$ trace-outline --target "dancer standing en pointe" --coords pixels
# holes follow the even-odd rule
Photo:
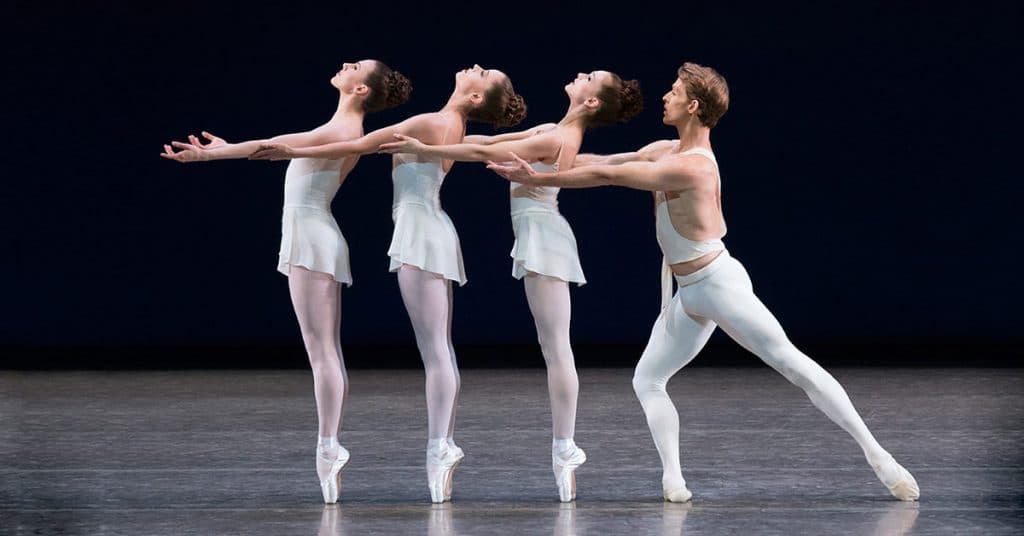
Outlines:
[[[725,79],[713,69],[688,62],[679,69],[671,90],[664,97],[664,123],[677,128],[679,140],[656,142],[636,152],[604,157],[585,157],[583,162],[593,164],[553,173],[538,173],[518,156],[514,165],[488,164],[490,168],[509,180],[532,185],[576,188],[615,185],[656,192],[656,229],[658,241],[679,289],[658,317],[646,348],[636,367],[633,385],[643,407],[663,466],[663,497],[670,502],[685,502],[692,498],[679,467],[679,417],[665,389],[668,379],[694,358],[718,325],[741,345],[806,392],[812,403],[855,439],[878,478],[897,499],[911,501],[919,498],[917,481],[873,437],[840,384],[831,375],[792,344],[773,315],[755,295],[744,265],[728,254],[721,240],[726,229],[721,207],[721,186],[718,165],[710,146],[710,131],[728,108],[729,94]]]
[[[291,161],[285,174],[281,245],[277,269],[288,277],[290,294],[312,370],[319,425],[316,465],[324,503],[337,503],[340,494],[341,470],[349,460],[349,453],[338,441],[344,406],[348,391],[348,380],[340,345],[341,285],[352,285],[348,246],[331,212],[331,203],[340,186],[358,161],[358,156],[350,158],[304,158]],[[201,132],[209,143],[203,144],[196,136],[189,136],[190,143],[172,142],[160,156],[183,163],[215,160],[247,158],[264,143],[277,142],[300,146],[316,145],[362,137],[364,114],[391,108],[406,101],[411,91],[409,80],[376,59],[344,64],[330,82],[340,93],[335,114],[327,123],[307,132],[281,135],[270,139],[230,143],[207,132]]]
[[[388,254],[391,259],[391,271],[396,272],[403,300],[414,330],[418,347],[425,367],[428,426],[426,465],[431,500],[436,503],[450,500],[452,492],[452,474],[465,453],[454,442],[455,415],[460,381],[454,348],[451,341],[452,280],[464,285],[467,281],[456,229],[440,204],[439,193],[443,181],[452,164],[451,160],[407,154],[394,154],[392,175],[394,190],[393,219],[395,228]],[[331,143],[315,147],[292,147],[285,143],[266,143],[250,158],[270,160],[306,157],[335,158],[377,152],[380,145],[393,140],[396,134],[414,137],[433,144],[463,141],[467,120],[483,121],[498,126],[514,126],[525,117],[525,102],[514,92],[510,78],[504,72],[475,65],[456,73],[454,90],[445,106],[438,112],[421,114],[351,141]]]
[[[553,426],[552,467],[561,502],[575,500],[576,490],[575,470],[587,460],[584,451],[575,444],[574,437],[579,384],[569,337],[571,312],[569,283],[585,284],[575,237],[567,221],[559,212],[557,203],[558,188],[511,183],[510,187],[511,211],[515,242],[511,252],[513,277],[523,280],[528,304],[534,319],[539,341],[546,365]],[[409,136],[395,135],[398,140],[381,146],[381,152],[477,162],[508,159],[511,153],[520,154],[536,171],[555,171],[570,167],[578,152],[586,129],[624,122],[638,114],[642,107],[642,97],[636,80],[624,81],[615,73],[600,70],[580,74],[563,88],[569,98],[569,109],[557,125],[525,132],[502,140],[478,139],[475,144],[429,145]]]

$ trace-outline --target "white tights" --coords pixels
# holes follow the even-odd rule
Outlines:
[[[705,344],[717,325],[738,343],[806,392],[812,403],[855,439],[870,462],[885,460],[889,455],[874,438],[855,409],[842,386],[824,369],[800,351],[789,341],[777,320],[754,294],[749,277],[743,266],[725,252],[708,266],[691,276],[676,277],[680,287],[669,305],[657,319],[647,346],[636,368],[632,384],[642,405],[663,465],[663,485],[666,490],[677,489],[685,485],[681,472],[679,456],[679,422],[676,410],[665,390],[669,378],[693,359]]]
[[[329,274],[309,270],[299,266],[291,265],[288,278],[290,294],[312,370],[319,425],[320,438],[336,438],[341,424],[343,408],[348,392],[348,379],[343,359],[340,343],[341,301],[340,286]]]
[[[535,322],[538,338],[547,368],[547,377],[553,425],[553,436],[556,440],[573,438],[575,424],[579,384],[569,337],[571,310],[569,287],[567,282],[557,278],[531,273],[524,278],[525,290],[529,306]]]
[[[453,437],[456,407],[460,386],[460,378],[451,337],[452,299],[451,282],[438,274],[421,270],[411,265],[402,265],[398,272],[398,278],[401,294],[412,325],[425,370],[426,380],[425,386],[428,415],[428,438],[434,440]]]

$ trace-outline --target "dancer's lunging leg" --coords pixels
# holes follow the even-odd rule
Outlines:
[[[348,462],[349,454],[338,442],[338,434],[348,386],[340,344],[341,297],[339,284],[328,274],[292,265],[289,274],[289,288],[295,312],[297,316],[313,374],[315,395],[319,425],[319,437],[317,449],[317,470],[325,503],[337,502],[340,492],[341,468]]]
[[[708,319],[686,315],[677,295],[656,321],[648,343],[636,368],[633,379],[633,386],[645,413],[663,468],[662,486],[664,499],[674,502],[687,502],[692,496],[681,473],[679,450],[679,420],[677,411],[666,391],[667,381],[679,370],[693,359],[706,343],[716,326]]]
[[[528,303],[533,315],[541,348],[546,364],[553,428],[552,463],[560,498],[564,502],[571,501],[575,496],[575,470],[586,461],[586,455],[574,442],[574,434],[579,384],[569,337],[571,313],[571,305],[568,283],[560,279],[531,273],[524,280]]]
[[[903,500],[916,500],[919,495],[918,485],[909,472],[897,463],[873,436],[854,407],[846,392],[836,379],[791,343],[779,323],[753,292],[749,276],[740,262],[730,257],[722,260],[723,266],[708,279],[680,290],[685,308],[714,319],[728,335],[784,376],[792,383],[804,390],[814,405],[855,439],[878,477],[896,498]]]
[[[449,342],[448,324],[449,320],[449,298],[450,282],[439,275],[404,264],[398,272],[400,290],[413,327],[426,374],[425,388],[428,414],[427,473],[432,502],[442,502],[449,499],[451,494],[451,475],[461,456],[461,451],[453,448],[448,444],[458,389],[458,376]]]

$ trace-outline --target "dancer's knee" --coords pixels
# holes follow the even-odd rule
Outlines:
[[[665,382],[660,381],[638,369],[634,374],[632,381],[634,391],[637,397],[643,402],[645,398],[654,393],[665,393]]]

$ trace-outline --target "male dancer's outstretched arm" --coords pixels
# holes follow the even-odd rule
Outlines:
[[[595,165],[617,165],[629,162],[652,162],[657,160],[678,144],[675,140],[658,140],[647,145],[635,151],[605,155],[601,155],[589,153],[577,154],[573,167],[577,167]]]
[[[506,165],[490,162],[487,167],[510,181],[545,186],[556,186],[564,188],[584,188],[602,186],[620,186],[649,191],[675,191],[682,190],[701,182],[715,180],[715,167],[707,158],[691,155],[681,156],[677,158],[665,159],[656,162],[632,161],[614,165],[588,165],[574,168],[570,170],[547,173],[535,172],[526,161],[513,154],[514,164]]]

